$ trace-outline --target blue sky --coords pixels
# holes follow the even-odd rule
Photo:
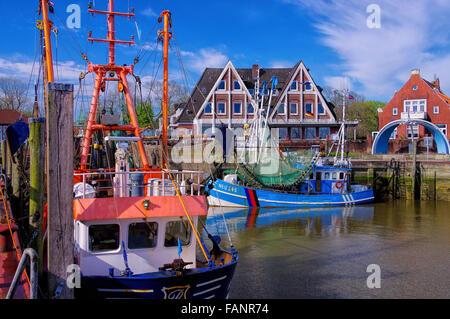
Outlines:
[[[450,2],[446,0],[383,0],[379,1],[349,0],[291,0],[167,1],[115,0],[117,11],[127,11],[129,6],[135,8],[136,21],[142,34],[139,41],[134,19],[116,18],[119,39],[128,40],[130,35],[135,35],[136,47],[119,46],[117,62],[130,64],[142,47],[145,55],[135,69],[147,85],[151,82],[154,68],[154,61],[159,62],[160,52],[154,53],[157,26],[156,21],[161,11],[167,9],[171,11],[175,34],[191,89],[205,67],[223,67],[230,59],[236,67],[249,67],[256,62],[262,67],[291,67],[300,60],[304,61],[318,85],[335,87],[339,89],[347,87],[371,99],[388,101],[409,77],[411,68],[420,68],[422,76],[432,81],[435,74],[440,78],[443,91],[450,92],[450,32]],[[88,29],[93,31],[93,37],[102,38],[106,37],[106,24],[104,15],[91,16],[86,13],[88,1],[55,0],[55,14],[50,16],[59,30],[58,41],[54,37],[53,46],[57,52],[59,81],[77,83],[79,73],[85,70],[86,64],[81,58],[80,51],[86,52],[90,60],[96,63],[106,63],[106,44],[91,44],[86,41]],[[3,43],[0,49],[0,76],[11,75],[24,80],[34,82],[37,74],[37,64],[32,68],[38,42],[36,25],[38,0],[0,2],[0,14],[5,27],[1,30]],[[65,11],[70,4],[79,4],[81,8],[81,29],[67,29],[66,20],[70,14]],[[367,21],[371,13],[366,11],[369,4],[377,4],[380,9],[380,28],[368,28]],[[179,81],[183,78],[176,56],[171,54],[170,78]],[[107,8],[107,0],[94,0],[96,9],[103,10]]]

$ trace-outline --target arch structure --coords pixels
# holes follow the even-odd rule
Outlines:
[[[391,122],[387,124],[380,130],[375,139],[372,146],[372,154],[386,154],[388,149],[388,144],[390,137],[393,132],[399,125],[408,124],[422,125],[429,131],[430,131],[433,136],[437,146],[437,152],[440,154],[450,154],[450,147],[449,142],[447,138],[439,128],[434,124],[428,121],[419,119],[412,119],[408,120],[396,120]]]

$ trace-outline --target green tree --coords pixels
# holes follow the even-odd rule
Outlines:
[[[378,130],[378,108],[382,108],[387,104],[379,101],[367,101],[361,102],[352,103],[347,110],[347,120],[355,120],[360,121],[356,129],[357,137],[360,138],[364,138],[373,131]]]

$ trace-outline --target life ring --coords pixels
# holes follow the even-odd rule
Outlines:
[[[339,189],[343,188],[344,185],[343,181],[338,180],[340,181],[336,182],[335,186],[337,186],[335,187]]]

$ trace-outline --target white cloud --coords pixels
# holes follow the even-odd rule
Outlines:
[[[330,1],[320,0],[313,1],[301,0],[284,0],[284,2],[298,5],[315,17],[315,27],[321,35],[322,43],[334,50],[342,61],[340,76],[349,78],[354,84],[361,88],[362,93],[371,96],[380,96],[389,98],[409,78],[410,70],[414,68],[420,68],[430,74],[436,74],[442,78],[441,85],[445,90],[450,91],[450,81],[446,79],[448,74],[440,73],[450,69],[450,60],[449,55],[441,53],[448,51],[448,45],[450,41],[448,30],[450,23],[447,17],[450,13],[450,2],[442,0],[433,1],[433,5],[426,1],[414,0],[382,0],[376,1],[381,10],[381,28],[369,28],[366,23],[370,13],[366,12],[367,6],[374,1],[348,0],[344,1],[334,0]],[[331,81],[336,77],[331,77],[327,80]]]
[[[269,65],[270,68],[291,68],[296,64],[288,61],[276,60],[278,61],[272,61]]]
[[[200,49],[198,53],[194,53],[190,54],[186,62],[186,67],[193,71],[198,73],[202,73],[206,67],[213,68],[220,68],[225,66],[229,59],[225,54],[215,49],[211,48],[204,48]]]
[[[347,89],[351,90],[352,88],[351,80],[347,77],[335,76],[326,76],[328,77],[324,77],[325,84],[330,87],[334,89],[341,90]]]
[[[149,8],[148,8],[144,10],[143,9],[142,14],[149,17],[155,17],[159,16],[158,14],[153,11],[153,9]]]

